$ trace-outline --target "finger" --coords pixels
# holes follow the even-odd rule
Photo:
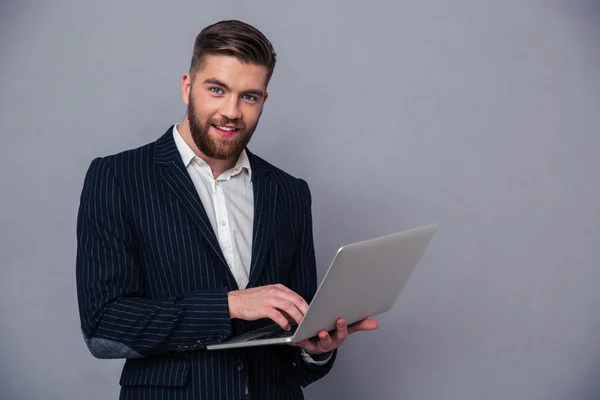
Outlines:
[[[349,326],[348,325],[348,330],[349,334],[356,333],[354,332],[361,331],[376,330],[379,326],[379,322],[373,319],[366,319],[361,321],[354,323]]]
[[[278,296],[292,302],[302,313],[302,315],[305,315],[307,311],[309,306],[307,302],[306,302],[304,298],[285,286],[280,284],[273,285],[279,291]]]
[[[287,331],[291,330],[290,329],[290,325],[287,319],[283,314],[274,308],[269,308],[265,313],[264,317],[268,318],[272,320],[283,329]]]
[[[285,316],[288,321],[288,322],[293,323],[295,322],[294,318],[293,318],[286,312],[282,310],[278,310]]]
[[[345,320],[340,318],[337,322],[336,325],[336,335],[337,339],[342,340],[342,341],[347,337],[348,333],[347,325]]]
[[[333,341],[331,337],[327,331],[321,331],[318,336],[319,338],[319,343],[321,348],[327,349],[327,351],[332,348],[333,344]]]
[[[365,319],[367,320],[360,321],[349,326],[349,332],[352,333],[359,331],[375,330],[379,327],[379,323],[375,320],[369,319]]]
[[[303,318],[302,312],[298,309],[296,305],[290,301],[277,298],[275,298],[268,302],[271,306],[279,310],[285,316],[289,316],[293,322],[294,321],[299,325]]]
[[[278,284],[269,286],[267,290],[266,295],[263,301],[270,306],[287,312],[295,322],[300,323],[304,314],[299,306],[296,304],[298,295],[283,286],[283,285]]]
[[[302,314],[303,315],[305,315],[308,310],[309,306],[307,302],[302,297],[297,294],[293,292],[287,293],[289,292],[280,292],[282,293],[282,297],[288,301],[292,302],[295,306]]]

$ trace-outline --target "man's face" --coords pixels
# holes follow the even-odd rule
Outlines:
[[[217,55],[206,56],[203,66],[195,72],[193,79],[186,74],[183,79],[182,85],[184,102],[188,105],[187,115],[192,139],[200,151],[208,157],[222,160],[237,159],[250,140],[259,120],[264,102],[268,96],[266,92],[267,67],[258,65],[242,63],[233,57]]]

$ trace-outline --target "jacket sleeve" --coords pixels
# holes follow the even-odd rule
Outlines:
[[[194,350],[222,341],[231,333],[231,326],[226,287],[189,293],[181,297],[162,300],[152,300],[145,297],[143,277],[137,254],[136,235],[132,227],[127,210],[127,201],[111,166],[107,159],[99,158],[93,161],[86,175],[80,201],[77,223],[76,281],[81,328],[87,345],[93,355],[98,358],[136,358],[168,352]]]
[[[317,287],[317,275],[312,224],[312,203],[310,191],[307,182],[300,179],[302,189],[300,198],[301,204],[301,216],[302,220],[301,229],[301,240],[297,251],[293,259],[291,279],[288,285],[289,288],[303,297],[309,304],[315,294]],[[305,387],[328,374],[333,366],[337,354],[337,350],[333,351],[329,360],[326,364],[322,365],[307,362],[303,359],[300,348],[291,346],[287,349],[290,353],[291,361],[299,374],[301,385]]]

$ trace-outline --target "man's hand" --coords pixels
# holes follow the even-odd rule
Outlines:
[[[372,319],[366,319],[347,326],[345,319],[338,319],[335,332],[330,333],[326,331],[321,331],[316,337],[307,339],[292,345],[299,347],[302,347],[307,354],[312,355],[317,355],[329,352],[341,346],[349,334],[352,334],[359,331],[365,331],[377,329],[379,325],[377,321]]]
[[[279,284],[228,292],[229,309],[231,318],[237,318],[250,321],[265,318],[269,318],[286,330],[290,329],[288,317],[299,325],[309,306],[302,297],[283,285]]]

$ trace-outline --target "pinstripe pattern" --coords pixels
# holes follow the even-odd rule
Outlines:
[[[121,377],[121,399],[244,399],[247,385],[252,399],[301,399],[303,387],[328,374],[335,358],[323,367],[302,361],[298,348],[281,346],[215,351],[203,350],[206,345],[271,323],[265,320],[252,322],[230,319],[226,292],[237,289],[237,284],[226,263],[213,230],[173,140],[170,128],[158,141],[136,149],[94,160],[87,172],[82,192],[77,224],[77,288],[82,331],[92,354],[99,358],[127,358]],[[306,182],[286,174],[248,151],[251,164],[255,207],[252,257],[249,288],[281,282],[310,301],[314,295],[317,283],[312,231],[310,191]]]

